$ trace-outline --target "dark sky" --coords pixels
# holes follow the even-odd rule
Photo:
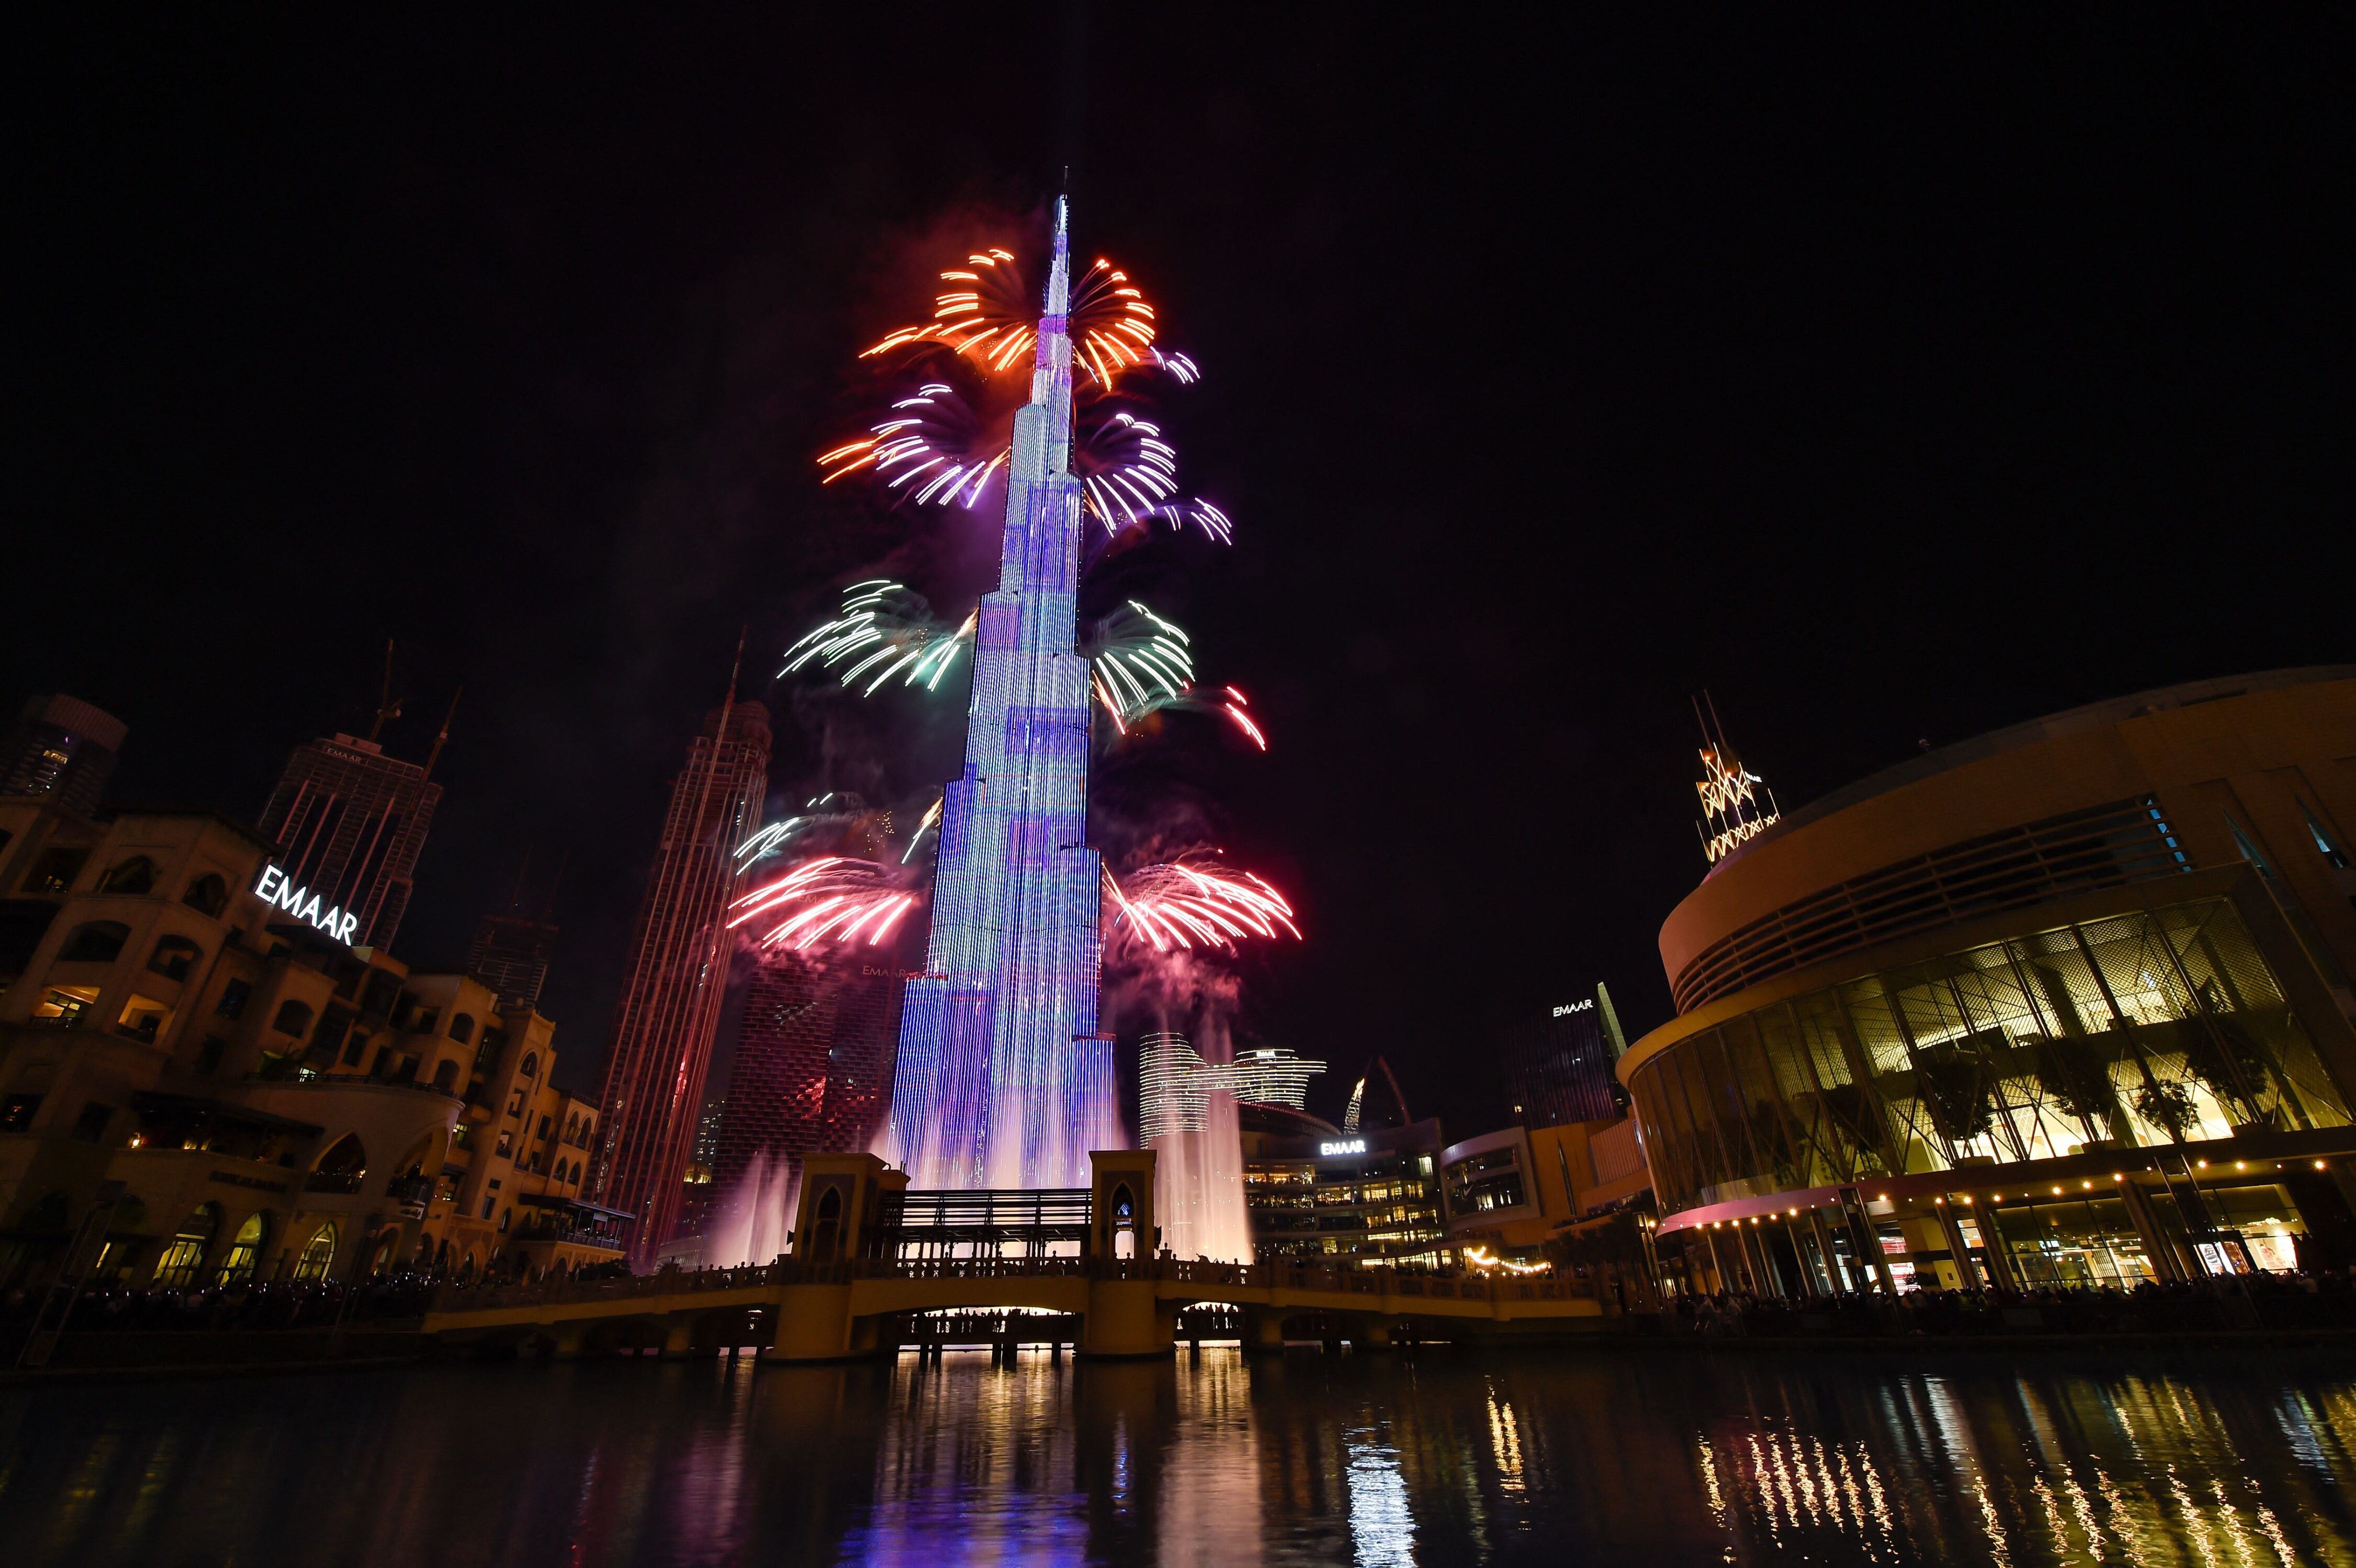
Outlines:
[[[0,618],[0,700],[64,689],[130,723],[119,797],[255,812],[291,744],[368,723],[384,639],[400,640],[395,751],[421,757],[453,688],[465,687],[403,956],[449,964],[525,854],[570,854],[551,1011],[570,1080],[590,1087],[667,780],[749,624],[753,691],[779,708],[778,796],[832,782],[909,791],[952,770],[956,735],[907,704],[855,714],[769,683],[776,650],[879,561],[960,609],[980,585],[953,527],[818,489],[810,458],[870,404],[851,356],[923,302],[928,273],[990,234],[1025,236],[1068,162],[1082,253],[1108,252],[1144,282],[1209,378],[1167,407],[1190,481],[1238,521],[1232,552],[1161,543],[1121,567],[1194,630],[1205,675],[1244,684],[1271,723],[1273,753],[1244,757],[1209,732],[1124,757],[1106,785],[1109,838],[1180,812],[1296,896],[1309,942],[1248,963],[1240,1027],[1336,1062],[1325,1098],[1375,1049],[1459,1133],[1494,1122],[1476,1069],[1499,1023],[1609,980],[1633,1036],[1669,1013],[1654,937],[1698,874],[1689,693],[1707,686],[1747,758],[1792,806],[1933,743],[2147,685],[2350,656],[2352,41],[2344,14],[2300,33],[2238,13],[2191,24],[2114,10],[1905,30],[1697,14],[1637,33],[1459,10],[907,7],[287,23],[11,20],[6,607]]]

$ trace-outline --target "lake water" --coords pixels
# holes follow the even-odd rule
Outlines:
[[[954,1352],[942,1363],[760,1370],[748,1362],[535,1364],[80,1386],[0,1391],[0,1562],[173,1568],[199,1564],[465,1568],[470,1565],[1124,1563],[1939,1563],[2355,1564],[2356,1361],[2288,1352],[2158,1360],[1963,1352],[1928,1362],[1872,1356],[1555,1352],[1248,1359],[1231,1348],[1205,1348],[1199,1361],[1081,1365],[1027,1354],[1010,1370]]]

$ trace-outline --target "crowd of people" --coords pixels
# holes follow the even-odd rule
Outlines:
[[[2110,1335],[2238,1329],[2356,1328],[2356,1285],[2341,1275],[2259,1273],[2199,1282],[2000,1290],[1925,1290],[1807,1300],[1767,1298],[1746,1293],[1678,1296],[1661,1320],[1671,1332],[1708,1337],[1998,1337],[2011,1335]]]

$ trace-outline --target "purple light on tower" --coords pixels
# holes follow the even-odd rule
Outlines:
[[[980,603],[964,772],[946,788],[926,972],[906,983],[886,1155],[922,1188],[1086,1187],[1089,1150],[1121,1147],[1110,1042],[1098,1036],[1100,857],[1085,844],[1090,712],[1090,665],[1076,650],[1076,611],[1083,522],[1083,482],[1072,470],[1073,414],[1067,203],[1058,199],[1053,255],[1029,402],[1016,415],[1008,479],[1000,585]]]

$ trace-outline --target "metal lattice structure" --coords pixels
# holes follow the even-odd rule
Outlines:
[[[1044,314],[1040,317],[1030,401],[1015,416],[999,585],[979,607],[965,766],[945,792],[926,972],[906,983],[887,1156],[926,1188],[1073,1187],[1089,1180],[1088,1152],[1122,1146],[1110,1040],[1098,1036],[1100,857],[1085,844],[1090,713],[1090,664],[1076,651],[1076,618],[1083,524],[1083,483],[1072,470],[1073,413],[1067,206],[1059,199]]]

